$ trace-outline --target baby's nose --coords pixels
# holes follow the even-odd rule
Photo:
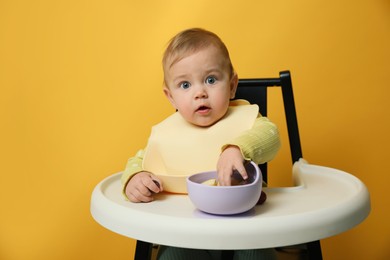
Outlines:
[[[207,98],[208,96],[206,88],[202,86],[200,86],[196,88],[195,98],[197,99],[200,98]]]

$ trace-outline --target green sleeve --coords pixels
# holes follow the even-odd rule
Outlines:
[[[121,180],[123,193],[125,192],[125,188],[130,179],[137,173],[143,171],[142,163],[145,152],[144,150],[139,150],[134,157],[132,157],[128,159],[126,167],[123,173],[122,172]]]
[[[275,157],[280,147],[280,143],[279,132],[277,126],[273,123],[266,117],[259,116],[256,120],[252,128],[244,132],[239,136],[227,144],[222,147],[223,151],[228,145],[235,145],[239,147],[245,160],[251,160],[258,164],[262,164],[271,160]]]

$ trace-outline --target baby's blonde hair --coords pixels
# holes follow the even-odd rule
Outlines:
[[[227,47],[217,35],[209,31],[199,28],[191,28],[183,31],[179,33],[170,40],[167,49],[165,50],[162,62],[163,66],[164,76],[164,82],[166,86],[166,74],[170,67],[179,61],[187,56],[212,45],[219,49],[223,58],[224,58],[229,71],[230,76],[233,76],[234,70]]]

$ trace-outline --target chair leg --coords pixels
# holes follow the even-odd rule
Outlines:
[[[312,241],[314,242],[307,243],[307,247],[309,255],[309,259],[312,260],[322,260],[322,253],[321,248],[320,241]]]
[[[224,260],[233,260],[234,255],[234,251],[232,250],[223,250],[222,252],[221,259]]]
[[[152,244],[147,242],[141,241],[138,240],[136,244],[136,249],[135,253],[134,260],[147,260],[151,259]]]

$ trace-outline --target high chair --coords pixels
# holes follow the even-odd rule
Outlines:
[[[282,71],[278,78],[248,79],[239,80],[236,98],[242,98],[259,105],[261,115],[267,116],[267,88],[272,87],[281,87],[287,125],[293,168],[294,187],[274,188],[263,188],[268,197],[266,202],[243,214],[232,216],[214,216],[196,210],[186,195],[170,194],[158,194],[154,203],[131,203],[124,200],[121,192],[120,177],[121,173],[114,174],[101,181],[93,190],[91,202],[91,213],[95,220],[104,227],[114,232],[138,240],[134,259],[139,260],[150,259],[153,244],[163,244],[171,246],[204,249],[217,249],[224,250],[223,259],[230,259],[236,249],[275,248],[279,252],[300,252],[307,259],[322,259],[320,240],[340,233],[352,228],[360,223],[370,214],[370,199],[368,191],[364,184],[351,174],[335,169],[310,164],[303,159],[294,100],[290,71]],[[267,179],[267,163],[260,166],[265,181]]]

